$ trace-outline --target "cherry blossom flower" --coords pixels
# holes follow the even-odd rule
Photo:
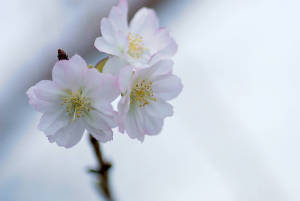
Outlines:
[[[172,99],[179,95],[182,89],[182,85],[180,79],[176,76],[172,74],[172,61],[168,60],[162,60],[152,66],[145,68],[141,68],[134,70],[129,66],[122,69],[118,77],[118,85],[122,95],[122,97],[118,105],[118,119],[119,129],[123,134],[125,130],[131,138],[135,138],[143,142],[145,135],[156,135],[161,131],[164,118],[173,114],[173,108],[167,101]]]
[[[89,69],[85,61],[80,56],[76,55],[69,60],[62,60],[57,62],[54,67],[52,73],[52,80],[42,80],[30,88],[27,92],[29,99],[29,103],[33,105],[35,109],[43,114],[39,123],[38,128],[43,131],[48,138],[50,142],[55,142],[60,146],[68,148],[73,146],[79,142],[82,137],[85,130],[91,133],[98,141],[105,142],[113,139],[112,128],[117,126],[116,113],[112,108],[111,103],[119,94],[115,78],[112,75],[99,73],[96,69]]]
[[[104,67],[104,71],[116,74],[120,69],[128,64],[135,67],[148,67],[160,60],[164,59],[168,59],[176,53],[177,49],[176,43],[170,36],[167,30],[159,27],[159,22],[154,10],[147,8],[141,8],[134,16],[129,25],[128,24],[128,5],[126,0],[120,0],[119,4],[111,9],[108,17],[101,20],[101,34],[103,35],[95,40],[95,47],[100,51],[112,55]]]

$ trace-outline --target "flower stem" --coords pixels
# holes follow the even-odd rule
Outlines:
[[[96,139],[91,135],[89,135],[90,142],[92,146],[98,162],[99,168],[96,170],[91,170],[89,171],[98,175],[99,183],[99,187],[101,191],[105,197],[108,201],[113,201],[113,200],[109,183],[109,170],[111,167],[112,166],[111,163],[104,161],[103,157],[101,152],[100,145]]]

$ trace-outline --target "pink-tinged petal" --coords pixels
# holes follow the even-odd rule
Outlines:
[[[119,74],[117,79],[117,83],[119,90],[123,93],[125,93],[127,90],[127,93],[130,93],[130,91],[128,91],[131,84],[132,79],[134,75],[133,72],[133,68],[130,66],[128,66],[122,69],[121,70]]]
[[[87,124],[88,125],[94,128],[104,130],[109,130],[112,128],[110,127],[115,127],[117,124],[114,116],[111,117],[101,114],[99,111],[93,110],[89,112],[89,115],[85,120]],[[109,119],[110,118],[112,119]]]
[[[182,90],[183,87],[181,81],[177,76],[173,75],[164,75],[166,76],[161,76],[160,79],[153,80],[152,88],[154,92],[155,95],[156,93],[158,97],[163,99],[164,100],[170,100],[174,98],[179,95]]]
[[[128,14],[128,6],[126,1],[122,0],[121,0],[118,5],[119,6],[114,6],[111,10],[108,17],[111,21],[113,25],[117,30],[121,30],[122,31],[127,32],[128,26],[127,16]]]
[[[173,65],[174,64],[172,60],[162,60],[158,62],[154,65],[155,70],[153,74],[152,73],[152,77],[156,77],[158,76],[170,74],[172,73],[172,69]]]
[[[65,110],[61,109],[62,110],[59,110],[47,112],[43,114],[39,123],[38,128],[46,134],[46,136],[54,135],[58,130],[68,125],[71,121],[70,117],[69,117],[67,112]]]
[[[115,56],[113,56],[108,59],[108,60],[105,64],[103,68],[103,73],[109,73],[113,75],[118,75],[121,69],[122,69],[129,64],[122,58]]]
[[[168,75],[172,73],[172,71],[173,61],[169,60],[163,60],[161,61],[160,61],[155,64],[154,65],[147,68],[137,68],[137,71],[136,76],[139,77],[145,78],[147,79],[151,79],[152,81],[157,77],[159,77],[163,75]]]
[[[163,123],[163,119],[158,118],[145,114],[144,115],[144,124],[145,130],[148,135],[155,135],[159,134],[159,133],[162,129]]]
[[[115,114],[115,112],[111,104],[111,103],[103,101],[98,101],[93,103],[93,108],[97,111],[101,112],[101,113],[106,115],[111,116],[113,117]]]
[[[96,102],[100,101],[111,102],[117,98],[120,94],[117,86],[117,82],[116,77],[110,74],[99,73],[96,69],[89,69],[85,76],[86,80],[85,81],[86,91],[85,93]]]
[[[156,63],[161,60],[166,59],[168,59],[174,55],[177,51],[177,45],[175,41],[176,40],[171,39],[168,45],[163,49],[154,54],[150,60],[149,65],[155,64]]]
[[[115,31],[113,26],[109,19],[105,18],[104,17],[101,21],[101,33],[103,37],[105,40],[106,41],[111,44],[115,44],[116,40],[115,33],[116,35],[116,31]]]
[[[120,0],[118,6],[122,12],[122,13],[126,13],[126,17],[127,16],[128,10],[128,4],[127,0]]]
[[[155,34],[150,35],[143,40],[144,43],[147,48],[149,48],[150,52],[155,53],[156,53],[161,50],[167,47],[171,41],[172,39],[170,36],[170,35],[168,30],[164,28],[160,28]]]
[[[143,117],[140,112],[140,111],[133,109],[135,111],[129,111],[125,121],[125,129],[129,137],[133,139],[137,139],[141,141],[141,143],[144,139],[145,131],[144,133],[143,124]]]
[[[52,76],[53,82],[63,89],[73,89],[78,88],[81,83],[83,78],[83,74],[87,71],[87,65],[83,58],[77,55],[75,55],[69,60],[62,60],[57,62],[54,67],[52,72]]]
[[[58,60],[53,68],[52,72],[52,76],[53,82],[57,84],[57,85],[61,87],[65,87],[66,85],[66,80],[67,76],[65,72],[65,68],[69,68],[70,66],[70,62],[67,60],[60,60],[59,62]]]
[[[39,99],[35,94],[34,89],[35,91],[35,86],[33,86],[28,89],[27,93],[26,93],[29,99],[29,103],[34,106],[34,108],[38,111],[43,113],[45,112],[54,110],[57,106],[57,103],[45,101]]]
[[[103,130],[94,128],[90,126],[88,126],[87,129],[94,138],[103,143],[113,140],[113,133],[111,129],[109,130]]]
[[[85,129],[82,122],[78,121],[79,122],[70,122],[67,126],[62,128],[53,135],[48,136],[48,138],[51,143],[55,141],[58,146],[62,146],[66,148],[70,148],[78,143],[81,139]]]
[[[130,104],[130,97],[128,93],[127,95],[123,96],[118,104],[118,119],[119,131],[122,133],[124,133],[125,125],[126,116],[129,110]]]
[[[153,117],[160,118],[162,119],[168,116],[172,116],[173,114],[173,109],[172,105],[163,100],[159,99],[157,99],[157,101],[151,103],[143,107],[142,109],[145,114],[145,112],[149,115]]]
[[[116,77],[112,75],[108,74],[105,74],[103,73],[99,75],[101,79],[101,86],[99,86],[98,93],[101,94],[102,99],[104,99],[110,102],[111,102],[117,98],[120,94],[118,89]]]
[[[39,99],[44,101],[56,103],[60,101],[63,94],[63,92],[59,89],[55,83],[49,80],[42,80],[36,84],[32,90],[31,95],[34,92],[35,96]]]
[[[74,68],[74,72],[79,73],[84,72],[87,68],[87,64],[85,60],[80,56],[79,55],[75,55],[73,56],[72,56],[70,60],[69,60],[71,64],[72,68]]]
[[[135,15],[131,21],[130,24],[130,31],[134,33],[138,34],[146,38],[152,35],[156,32],[157,32],[159,28],[159,24],[158,19],[153,9],[145,8],[141,8]]]
[[[103,122],[104,121],[108,124],[110,128],[113,128],[117,126],[117,112],[114,111],[111,105],[108,105],[111,107],[107,110],[108,109],[104,110],[106,109],[98,110],[96,108],[97,113],[102,120],[103,118]]]
[[[103,37],[98,37],[95,41],[94,46],[101,52],[107,53],[108,54],[115,55],[119,56],[120,54],[120,53],[115,45],[112,45],[107,42]]]

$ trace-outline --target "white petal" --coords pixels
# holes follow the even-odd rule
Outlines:
[[[57,61],[52,71],[52,78],[55,83],[59,86],[63,88],[64,87],[66,87],[66,81],[67,75],[65,73],[65,68],[71,67],[70,66],[70,62],[67,60],[59,60],[61,61]]]
[[[155,77],[159,77],[162,75],[167,75],[172,73],[172,68],[173,62],[170,60],[162,60],[151,66],[146,68],[136,68],[135,76],[133,76],[137,79],[148,79],[153,80],[157,78]]]
[[[32,90],[31,94],[34,92],[35,95],[38,99],[49,102],[54,102],[56,103],[60,101],[63,94],[63,92],[59,89],[55,83],[49,80],[42,80],[36,84]]]
[[[127,95],[123,96],[119,102],[118,105],[118,119],[119,131],[122,133],[124,133],[125,126],[125,122],[127,114],[129,110],[130,104],[130,97],[128,93]]]
[[[151,65],[152,64],[156,63],[161,60],[166,59],[168,59],[174,55],[177,51],[177,46],[176,42],[172,39],[171,39],[168,45],[163,49],[154,54],[150,60],[149,64]]]
[[[143,115],[144,119],[144,125],[146,133],[150,135],[154,135],[159,134],[159,133],[162,129],[163,123],[163,119],[157,118],[154,117],[146,114]]]
[[[118,74],[122,68],[123,69],[125,66],[129,65],[128,64],[123,58],[115,56],[113,56],[108,59],[108,60],[105,64],[103,68],[103,73],[109,73],[114,75],[118,75]]]
[[[182,90],[183,87],[181,81],[177,76],[173,75],[166,75],[164,76],[160,76],[160,79],[153,80],[152,88],[156,97],[157,95],[158,97],[163,99],[164,100],[170,100],[174,98],[179,95],[179,94]]]
[[[162,119],[168,116],[172,116],[173,114],[173,109],[172,105],[163,100],[159,99],[156,99],[158,100],[147,105],[142,108],[146,113],[153,117],[160,118]]]
[[[113,134],[112,130],[103,130],[94,128],[90,126],[88,128],[87,126],[88,133],[89,131],[91,135],[99,141],[103,143],[106,142],[111,141],[113,138]]]
[[[128,66],[124,68],[120,71],[117,82],[119,90],[123,93],[127,90],[129,90],[128,88],[130,87],[131,83],[132,80],[134,76],[132,67],[130,66]],[[130,93],[130,91],[126,92],[129,93]]]
[[[152,35],[156,32],[158,31],[159,27],[158,19],[153,9],[145,8],[141,8],[135,15],[131,21],[130,24],[130,31],[134,33],[139,34],[146,38]]]
[[[93,110],[92,109],[89,113],[89,115],[85,120],[88,125],[97,129],[106,130],[110,130],[111,128],[116,126],[115,117],[113,116],[112,115],[110,120],[109,117],[104,115],[97,111]]]
[[[110,102],[111,102],[117,98],[120,94],[118,89],[116,77],[113,76],[109,74],[105,74],[103,73],[99,75],[101,79],[101,84],[98,89],[98,93],[101,95],[101,99],[104,99]]]
[[[107,110],[96,110],[98,115],[112,128],[116,127],[117,125],[117,112],[114,111],[111,105],[108,105],[111,107]]]
[[[56,145],[62,146],[66,148],[69,148],[73,146],[79,142],[84,132],[84,127],[81,121],[70,122],[66,127],[61,128],[55,135],[48,136],[49,141],[51,142],[55,142],[58,144]]]
[[[58,104],[54,102],[42,101],[44,100],[39,99],[36,95],[34,91],[35,87],[35,86],[31,87],[30,87],[26,93],[29,99],[29,103],[33,105],[36,110],[43,113],[49,111],[54,110],[57,106]]]
[[[155,53],[156,53],[161,50],[167,47],[171,41],[172,38],[170,37],[169,32],[168,30],[164,28],[160,28],[157,32],[153,34],[148,36],[149,37],[145,37],[143,41],[145,45],[149,50],[150,48],[150,52]]]
[[[127,33],[128,25],[127,18],[128,6],[126,1],[122,0],[121,0],[118,6],[114,6],[111,10],[108,17],[111,21],[113,25],[114,26],[119,30],[126,31]]]
[[[149,79],[149,77],[152,81],[158,77],[165,75],[171,74],[172,72],[173,61],[169,60],[161,60],[152,66],[148,68],[141,69],[139,73],[141,77],[142,76],[143,76]]]
[[[53,135],[60,129],[68,125],[68,124],[71,121],[69,115],[68,117],[68,113],[62,109],[58,110],[54,110],[49,112],[44,113],[41,118],[39,123],[38,128],[43,131],[46,135],[47,136]]]
[[[83,72],[87,69],[87,64],[84,59],[81,56],[77,55],[73,55],[75,56],[71,57],[69,61],[70,61],[73,71],[77,74],[79,74]]]
[[[79,88],[83,79],[83,75],[84,75],[88,68],[86,63],[80,56],[76,55],[75,55],[69,60],[62,60],[57,62],[54,67],[52,72],[52,76],[54,83],[56,83],[60,88],[65,89],[69,89],[74,90]]]
[[[117,98],[120,94],[118,89],[116,77],[110,74],[100,73],[95,69],[89,69],[86,76],[85,77],[85,91],[86,95],[90,98],[95,102],[102,101],[107,102],[111,102]]]
[[[103,37],[98,37],[95,41],[94,45],[99,51],[118,56],[120,55],[120,53],[115,45],[110,44],[106,41],[105,41]]]
[[[101,21],[101,33],[103,37],[107,42],[111,44],[115,44],[116,40],[115,34],[116,32],[114,29],[113,25],[112,24],[108,18],[103,18]]]
[[[135,111],[129,111],[129,112],[126,118],[125,123],[125,129],[129,137],[134,139],[136,138],[142,141],[144,140],[144,136],[145,132],[144,131],[142,122],[143,122],[142,118],[143,118],[139,111],[137,110],[133,110]]]

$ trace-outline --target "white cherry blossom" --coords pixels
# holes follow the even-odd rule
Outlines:
[[[169,33],[166,29],[159,26],[159,22],[154,10],[147,8],[140,8],[134,16],[129,25],[128,24],[128,5],[126,0],[120,0],[119,4],[111,9],[108,17],[101,20],[101,32],[102,36],[97,38],[95,42],[95,47],[100,51],[112,55],[107,63],[104,67],[104,71],[116,74],[122,68],[128,64],[134,67],[147,67],[163,59],[169,59],[177,52],[177,45],[173,38],[170,37]]]
[[[163,60],[147,68],[141,68],[134,70],[129,66],[122,69],[120,72],[118,79],[118,85],[122,95],[122,97],[118,105],[118,119],[119,129],[123,134],[125,130],[129,136],[129,137],[138,139],[138,140],[143,141],[145,135],[156,135],[161,131],[163,124],[164,118],[173,114],[173,108],[167,101],[176,97],[182,91],[182,85],[180,79],[176,76],[172,74],[172,61],[168,60]]]
[[[89,69],[85,61],[80,56],[76,55],[69,60],[62,60],[57,62],[54,67],[52,73],[52,80],[42,80],[28,90],[27,94],[29,98],[29,103],[33,105],[35,109],[43,114],[39,123],[38,128],[43,131],[48,138],[50,142],[55,142],[60,146],[68,148],[73,146],[79,142],[85,130],[91,133],[98,141],[105,142],[113,139],[112,128],[117,126],[116,117],[116,113],[112,108],[111,103],[119,94],[117,87],[115,78],[111,75],[107,74],[102,74],[95,69]]]

